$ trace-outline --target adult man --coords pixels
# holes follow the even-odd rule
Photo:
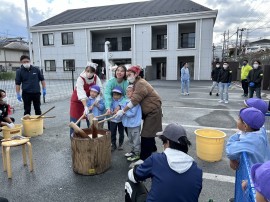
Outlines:
[[[241,68],[241,77],[242,87],[244,91],[243,95],[241,96],[247,97],[248,95],[248,84],[247,77],[249,73],[250,70],[252,70],[252,67],[248,64],[248,60],[245,59],[243,62],[243,66]]]
[[[24,115],[29,114],[31,114],[31,103],[33,102],[34,109],[36,115],[40,115],[41,113],[40,104],[41,106],[40,98],[41,94],[40,89],[40,80],[42,85],[42,92],[44,97],[46,94],[46,84],[43,76],[38,68],[31,65],[29,56],[23,54],[20,58],[20,62],[22,63],[21,67],[16,72],[16,76],[15,80],[17,97],[18,101],[22,102],[23,99],[24,107]],[[22,84],[22,95],[20,94],[21,86]]]
[[[166,126],[163,132],[157,133],[163,143],[164,149],[163,153],[154,153],[141,164],[136,166],[128,172],[129,181],[125,182],[125,190],[126,194],[125,197],[126,201],[153,201],[157,202],[172,201],[197,202],[202,188],[202,171],[197,165],[192,157],[187,154],[188,148],[191,144],[187,137],[185,129],[180,125],[174,123]],[[150,177],[152,182],[150,191],[147,194],[147,190],[141,182]]]
[[[218,83],[217,81],[219,73],[221,69],[220,66],[220,62],[216,62],[216,68],[213,69],[211,73],[211,78],[213,82],[213,83],[210,90],[209,94],[210,96],[212,95],[212,91],[213,91],[215,87],[217,87],[217,91],[216,96],[219,96],[218,90],[219,91],[218,87]]]

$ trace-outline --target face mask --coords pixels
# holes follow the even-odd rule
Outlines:
[[[257,69],[259,65],[257,64],[253,64],[253,68],[256,69]]]
[[[24,63],[23,66],[28,69],[29,67],[30,69],[30,63]]]
[[[219,66],[221,65],[216,65],[217,68],[221,67]]]
[[[135,77],[130,77],[132,76],[128,77],[127,79],[129,82],[130,83],[134,83],[135,79]]]
[[[243,62],[243,66],[247,65],[247,63],[245,62]]]
[[[7,102],[7,97],[5,97],[1,100],[4,102]]]
[[[223,65],[223,68],[226,69],[229,67],[227,65]]]
[[[88,79],[92,79],[94,75],[93,73],[88,73],[87,71],[86,76]]]

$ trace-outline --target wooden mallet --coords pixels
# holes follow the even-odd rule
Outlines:
[[[77,121],[76,123],[72,122],[69,123],[69,127],[73,128],[74,132],[75,133],[79,136],[84,138],[89,136],[77,125],[81,120],[82,119],[86,116],[83,114]]]

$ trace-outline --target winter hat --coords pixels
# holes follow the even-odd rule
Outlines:
[[[142,69],[138,66],[132,66],[126,71],[131,71],[135,73],[135,74],[139,74],[141,70]]]
[[[98,64],[90,62],[87,62],[87,65],[85,66],[89,67],[93,67],[95,70],[97,68]]]
[[[264,163],[258,163],[253,165],[251,169],[251,174],[252,180],[254,184],[255,189],[262,195],[263,195],[265,199],[270,200],[270,161],[268,161]]]
[[[134,86],[132,85],[128,85],[126,89],[127,91],[128,88],[132,88],[132,90]]]
[[[169,139],[170,140],[176,143],[179,143],[179,140],[178,139],[183,136],[187,136],[186,131],[182,126],[175,123],[173,123],[168,125],[167,125],[163,131],[161,132],[156,133],[156,136],[160,136],[162,135]]]
[[[257,98],[250,98],[246,100],[244,100],[244,104],[248,107],[253,107],[259,110],[264,114],[266,114],[268,110],[267,103],[261,99]]]
[[[90,91],[96,91],[94,92],[100,93],[100,87],[97,85],[93,85],[90,87]]]
[[[263,113],[259,110],[253,107],[248,107],[250,108],[244,108],[240,110],[240,114],[239,115],[244,122],[253,129],[258,130],[256,129],[260,129],[263,126],[265,121],[265,117]]]
[[[120,93],[118,94],[123,94],[123,89],[119,86],[115,86],[112,91],[113,92]]]

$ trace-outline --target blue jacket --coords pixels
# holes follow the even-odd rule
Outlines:
[[[120,107],[120,109],[124,109],[126,101],[124,97],[123,96],[118,100],[116,100],[112,98],[112,101],[110,109],[112,113],[119,105]],[[110,120],[113,122],[114,122],[118,123],[122,121],[122,116],[121,118],[116,118]]]
[[[166,202],[164,201],[173,202],[197,202],[202,188],[202,170],[198,168],[192,157],[180,151],[168,148],[162,153],[155,153],[145,160],[144,163],[134,168],[133,173],[135,181],[139,182],[144,180],[148,178],[152,178],[152,183],[151,188],[147,196],[147,202],[151,201],[160,202]],[[129,177],[130,180],[130,174]]]
[[[103,114],[105,113],[104,109],[105,111],[105,105],[103,99],[100,99],[99,103],[98,101],[99,107],[94,106],[92,111],[89,112],[92,113],[95,115],[93,116],[98,116]],[[96,100],[96,98],[92,98],[90,95],[89,98],[87,100],[87,107],[91,107],[94,103]],[[99,118],[99,120],[103,119],[104,118]]]
[[[182,67],[181,70],[181,81],[184,80],[182,81],[190,80],[190,76],[189,69],[184,67]]]
[[[137,105],[127,111],[126,112],[122,118],[122,123],[124,127],[130,127],[128,128],[137,127],[141,125],[142,115],[142,110],[140,104],[137,104]],[[127,103],[130,101],[127,101],[126,104],[127,106]]]
[[[226,153],[227,157],[231,160],[239,160],[241,153],[242,152],[246,152],[249,154],[251,165],[255,164],[256,163],[262,163],[266,161],[270,160],[270,151],[269,144],[267,140],[267,135],[265,130],[263,126],[259,131],[243,133],[244,132],[239,132],[231,136],[228,141],[226,147]]]
[[[16,71],[16,75],[15,82],[16,85],[21,85],[22,83],[22,92],[29,93],[40,93],[40,81],[42,81],[44,80],[44,76],[43,76],[38,68],[31,65],[29,69],[25,68],[26,67],[21,66],[21,68]]]

